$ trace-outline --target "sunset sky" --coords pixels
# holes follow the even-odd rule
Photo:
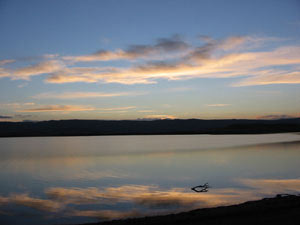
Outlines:
[[[191,118],[210,119],[233,118],[263,118],[267,119],[300,117],[300,1],[296,0],[249,1],[185,0],[156,1],[132,0],[121,1],[109,0],[34,0],[1,0],[0,5],[0,121],[8,121],[66,119],[114,119]]]

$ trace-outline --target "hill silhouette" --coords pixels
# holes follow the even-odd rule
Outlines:
[[[167,134],[252,134],[271,133],[294,132],[300,132],[300,118],[295,118],[293,119],[267,120],[250,120],[238,119],[216,120],[184,119],[167,120],[155,120],[151,121],[135,120],[57,120],[33,122],[0,122],[0,137],[15,137],[38,136],[76,136],[99,135],[152,135],[156,134],[160,135]]]

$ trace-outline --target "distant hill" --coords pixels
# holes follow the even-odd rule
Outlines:
[[[271,133],[294,132],[300,132],[300,118],[296,118],[294,119],[266,120],[246,120],[242,119],[222,120],[211,120],[189,119],[183,120],[179,119],[173,120],[155,120],[151,121],[135,120],[123,120],[119,121],[109,120],[57,120],[34,122],[30,121],[26,122],[0,122],[0,137],[14,137],[37,136],[75,136],[98,135],[143,135],[166,134],[250,134]]]

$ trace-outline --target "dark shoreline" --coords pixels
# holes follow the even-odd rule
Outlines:
[[[202,225],[219,225],[244,224],[259,225],[257,224],[270,225],[278,224],[283,225],[300,224],[300,195],[277,195],[276,197],[263,199],[254,201],[250,201],[235,205],[210,208],[198,209],[186,212],[161,216],[152,216],[141,218],[133,218],[94,223],[83,224],[85,225],[194,225],[198,224]]]
[[[294,118],[292,119],[268,120],[250,120],[238,119],[216,120],[184,119],[168,120],[155,120],[151,121],[135,120],[121,120],[117,121],[109,120],[59,120],[32,122],[0,122],[0,137],[47,137],[51,136],[55,137],[64,136],[94,136],[139,135],[182,135],[205,134],[221,135],[224,134],[258,134],[281,133],[300,132],[300,118]]]

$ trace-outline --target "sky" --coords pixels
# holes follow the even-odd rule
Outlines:
[[[136,119],[185,119],[189,118],[210,119],[242,118],[249,119],[268,119],[300,117],[300,0],[253,0],[249,1],[227,0],[167,0],[163,1],[129,0],[125,1],[107,0],[0,0],[0,121],[47,120],[70,119],[103,119],[107,120]]]

